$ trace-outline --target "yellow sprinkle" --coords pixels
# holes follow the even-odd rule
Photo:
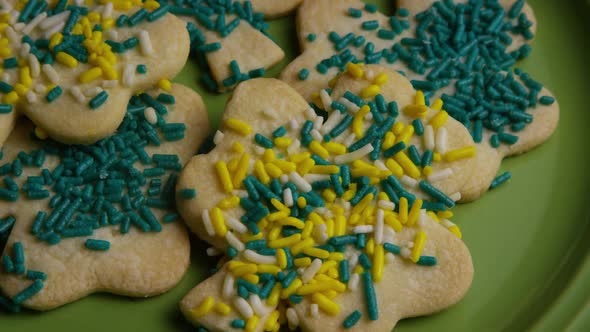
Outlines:
[[[231,193],[234,188],[233,185],[229,172],[227,165],[224,161],[218,161],[215,165],[218,177],[226,193]]]
[[[15,84],[14,89],[19,96],[25,96],[25,95],[29,90],[29,88],[24,85],[20,83],[16,83],[18,84]]]
[[[260,280],[260,278],[258,275],[254,274],[247,274],[242,276],[241,277],[241,278],[253,284],[258,284]],[[260,270],[260,266],[258,266],[258,273],[262,273]]]
[[[275,325],[279,325],[277,323],[279,316],[279,311],[275,310],[268,316],[268,317],[265,323],[264,328],[265,331],[271,331]]]
[[[296,169],[296,164],[292,162],[287,161],[283,159],[277,159],[273,161],[273,164],[280,168],[280,169],[283,173],[288,174],[295,171]]]
[[[35,133],[36,137],[42,140],[44,140],[48,138],[48,134],[41,128],[39,127],[35,127]]]
[[[416,235],[414,241],[414,246],[411,253],[410,257],[413,262],[416,263],[419,259],[423,250],[426,239],[426,233],[422,230],[420,230]]]
[[[430,120],[429,124],[435,129],[437,129],[441,127],[446,123],[449,116],[447,112],[443,110],[436,113],[436,115]]]
[[[226,316],[230,314],[231,312],[231,307],[226,304],[222,302],[219,302],[215,304],[214,310],[220,314],[224,316]]]
[[[381,92],[381,89],[379,85],[372,84],[362,89],[360,93],[360,97],[364,99],[368,98],[372,98],[374,97]]]
[[[266,163],[265,165],[265,169],[268,174],[273,178],[279,178],[283,173],[279,167],[274,164],[270,163]]]
[[[343,215],[336,215],[334,221],[334,236],[338,236],[345,235],[346,229],[346,217]]]
[[[345,257],[343,253],[339,252],[331,252],[329,258],[327,259],[333,260],[339,262],[345,259]]]
[[[401,223],[397,217],[393,214],[389,214],[385,216],[385,223],[392,227],[396,232],[400,232],[403,228],[402,224]]]
[[[372,201],[374,197],[373,193],[369,193],[355,206],[354,206],[352,210],[352,214],[359,213],[363,211]]]
[[[402,224],[406,224],[408,219],[408,201],[406,197],[402,197],[400,198],[399,207],[399,218],[402,223]]]
[[[372,273],[373,279],[375,282],[379,282],[382,278],[383,274],[384,262],[384,249],[382,245],[376,245],[373,257]]]
[[[320,293],[316,293],[312,295],[312,298],[313,302],[317,303],[320,309],[328,314],[332,316],[337,316],[340,311],[338,304],[337,304],[324,295]]]
[[[314,165],[310,171],[311,173],[320,174],[337,174],[340,172],[340,168],[336,165]]]
[[[409,141],[415,131],[414,126],[410,125],[406,126],[405,126],[401,132],[399,134],[396,139],[396,143],[401,142],[403,141],[406,145],[407,147],[409,142]]]
[[[214,298],[211,296],[207,296],[199,305],[191,310],[191,313],[194,318],[195,319],[199,317],[203,316],[207,314],[213,309],[215,302]]]
[[[279,221],[279,224],[283,226],[292,226],[298,229],[303,229],[304,227],[304,222],[299,219],[292,217],[288,217]]]
[[[280,211],[284,211],[288,213],[290,212],[290,209],[278,200],[274,198],[272,200],[271,198],[271,203],[276,209]]]
[[[282,228],[279,226],[274,226],[270,231],[268,235],[268,241],[278,239],[281,233]]]
[[[225,224],[225,220],[222,213],[221,209],[220,208],[216,207],[212,209],[210,214],[212,223],[215,230],[216,234],[223,237],[225,236],[227,232],[227,228]]]
[[[394,158],[388,158],[385,163],[387,167],[392,173],[394,175],[397,177],[401,177],[404,173],[403,168],[399,165],[400,164],[393,159]]]
[[[148,10],[152,10],[152,11],[159,8],[160,6],[160,5],[157,1],[149,0],[145,2],[144,1],[143,7]]]
[[[330,154],[337,155],[345,154],[347,150],[346,146],[340,143],[334,142],[327,142],[323,144],[325,148]]]
[[[397,122],[393,125],[392,130],[392,131],[395,135],[399,135],[402,131],[405,126],[402,122]]]
[[[326,250],[312,247],[308,247],[303,249],[303,253],[307,255],[307,256],[316,257],[321,259],[325,259],[329,257],[330,256],[330,252]]]
[[[270,182],[270,178],[266,170],[262,161],[257,159],[254,165],[254,171],[255,175],[263,184],[267,184]]]
[[[166,91],[170,91],[172,87],[172,83],[168,80],[166,79],[162,79],[158,82],[157,86],[161,89]]]
[[[362,176],[373,177],[377,176],[380,174],[380,170],[378,168],[371,165],[372,166],[366,166],[357,168],[353,168],[351,171],[351,175],[354,177],[358,177]]]
[[[314,284],[307,284],[303,286],[298,289],[297,294],[304,296],[305,295],[322,292],[329,290],[333,290],[340,293],[344,292],[346,289],[346,285],[339,281],[332,279],[320,281]]]
[[[226,198],[219,202],[218,207],[225,210],[233,208],[239,205],[240,201],[240,197],[236,196],[231,196],[227,198]]]
[[[326,159],[329,157],[329,153],[320,143],[316,141],[312,141],[309,146],[310,151],[311,151],[316,154],[320,157],[324,159]]]
[[[281,248],[276,251],[277,264],[281,269],[285,269],[287,266],[287,257],[284,249]],[[272,243],[275,241],[281,241],[279,240],[271,240],[270,243]]]
[[[333,203],[337,197],[337,195],[333,189],[329,188],[327,189],[326,189],[322,192],[322,196],[326,202],[331,203]]]
[[[243,136],[246,136],[251,133],[252,129],[248,124],[240,120],[234,118],[230,118],[225,121],[225,125],[229,128],[235,131],[239,134]]]
[[[382,150],[386,150],[392,147],[395,143],[396,136],[390,131],[389,131],[385,134],[382,145]]]
[[[68,67],[73,68],[77,67],[78,63],[78,62],[75,58],[68,54],[64,52],[58,52],[56,56],[56,60],[62,64]]]
[[[279,220],[289,217],[289,210],[282,210],[280,211],[274,212],[268,215],[266,218],[269,222],[273,222]],[[298,221],[302,222],[299,220],[298,220]]]
[[[444,160],[447,162],[453,162],[461,159],[474,157],[476,153],[476,150],[474,146],[467,146],[469,147],[465,147],[449,151],[444,155]]]
[[[259,323],[259,317],[256,315],[252,315],[247,321],[245,328],[245,331],[249,332],[253,332],[256,330]]]
[[[259,264],[258,267],[258,273],[262,274],[263,273],[276,274],[281,271],[281,268],[279,266],[266,264]]]
[[[314,246],[315,245],[315,241],[311,237],[307,237],[309,238],[304,239],[298,243],[297,243],[291,247],[291,252],[293,255],[297,255],[302,252],[305,248],[309,248]]]
[[[329,238],[334,236],[334,223],[333,219],[327,219],[325,225],[326,223],[326,232]]]
[[[259,234],[253,235],[242,235],[242,239],[244,243],[251,241],[259,240],[263,238],[264,237],[264,233],[262,232],[257,233]],[[261,222],[262,224],[262,221]]]
[[[269,163],[274,161],[275,159],[276,161],[276,156],[274,150],[272,149],[265,149],[264,153],[263,154],[263,160],[265,163]]]
[[[104,30],[106,31],[110,29],[114,26],[115,22],[114,18],[108,17],[110,18],[105,18],[102,20],[102,24],[101,24]]]
[[[358,213],[352,213],[349,219],[349,224],[354,225],[356,225],[360,220],[360,214]]]
[[[352,130],[355,135],[357,138],[361,138],[363,135],[363,126],[364,118],[370,111],[370,107],[367,105],[363,105],[357,113],[355,114],[352,125]]]
[[[234,271],[236,268],[247,265],[249,263],[243,263],[245,262],[234,260],[230,260],[227,265],[229,270],[232,271]]]
[[[315,163],[315,161],[314,160],[310,158],[302,162],[298,165],[297,170],[300,175],[305,175],[310,172],[310,170],[314,167]]]
[[[364,271],[363,267],[361,265],[357,265],[353,270],[353,273],[362,274]]]
[[[405,174],[415,179],[419,178],[421,174],[420,170],[411,160],[406,154],[404,151],[401,152],[394,155],[394,159],[398,162],[403,169]]]
[[[4,95],[2,99],[3,103],[8,104],[14,104],[19,100],[19,96],[16,91],[12,91]]]
[[[443,103],[442,99],[438,98],[432,103],[431,107],[432,109],[437,111],[441,111],[443,106]]]
[[[25,66],[25,67],[20,68],[19,75],[21,85],[22,84],[27,87],[30,87],[32,84],[32,79],[29,66]]]
[[[458,226],[454,225],[448,228],[449,232],[450,231],[460,239],[462,238],[462,234]]]
[[[374,254],[375,244],[374,238],[372,236],[366,243],[366,245],[365,250],[368,255],[371,256]]]
[[[435,221],[439,223],[440,221],[439,217],[432,211],[427,211],[427,215],[433,219]]]
[[[52,50],[53,50],[54,47],[59,44],[63,41],[63,34],[62,34],[58,32],[52,35],[49,42],[49,49]]]
[[[424,94],[421,90],[417,90],[419,91],[416,91],[415,100],[415,104],[417,105],[426,106],[425,98]]]
[[[338,262],[329,260],[324,262],[318,271],[318,275],[320,275],[327,272],[329,269],[334,268],[338,265]]]
[[[241,157],[238,164],[236,171],[234,173],[234,177],[232,181],[233,183],[234,188],[240,188],[244,179],[246,178],[247,171],[249,166],[250,156],[248,153],[244,153]]]
[[[92,81],[101,77],[103,73],[102,69],[99,67],[94,67],[80,74],[79,78],[79,82],[84,84]]]
[[[426,176],[428,176],[432,174],[433,170],[432,166],[425,166],[422,171],[422,173]]]
[[[311,258],[307,257],[301,257],[303,258],[298,258],[294,260],[294,265],[297,267],[307,267],[312,264],[310,263],[312,262]]]
[[[453,217],[453,212],[449,210],[444,210],[446,211],[440,211],[436,214],[438,218],[447,219],[449,219]]]
[[[309,160],[311,156],[312,155],[308,152],[302,152],[300,153],[294,154],[289,156],[289,159],[293,162],[298,164],[306,160]]]
[[[240,154],[244,152],[244,147],[242,143],[238,141],[236,141],[232,143],[232,150],[237,153],[241,153]]]
[[[364,75],[364,70],[358,65],[351,62],[350,62],[346,65],[346,69],[348,73],[352,76],[357,79],[362,78]]]
[[[297,206],[300,208],[305,208],[307,204],[306,203],[306,199],[304,197],[300,196],[299,196],[297,200]]]
[[[409,212],[408,216],[407,225],[410,226],[414,226],[416,223],[420,214],[420,208],[421,210],[423,204],[423,200],[421,199],[416,199],[413,204]]]
[[[438,152],[434,152],[433,155],[433,160],[434,162],[438,162],[442,160],[442,157],[440,153]]]
[[[288,137],[279,137],[274,139],[274,145],[279,148],[285,148],[289,147],[292,143],[292,139]]]
[[[255,273],[259,270],[257,270],[257,265],[253,264],[245,264],[240,266],[239,266],[234,269],[231,271],[233,275],[237,277],[241,277],[246,275]]]
[[[308,220],[308,221],[305,222],[305,225],[302,231],[302,239],[304,239],[304,240],[310,237],[313,230],[314,226],[313,222],[312,222]]]
[[[286,299],[290,296],[296,293],[299,288],[303,285],[303,283],[300,278],[296,278],[289,286],[281,291],[281,299]]]
[[[275,240],[269,242],[268,245],[271,248],[277,248],[290,247],[301,241],[301,234],[297,233],[296,233],[292,235],[281,239]]]
[[[387,82],[389,78],[386,73],[381,73],[377,75],[374,80],[374,84],[378,85],[382,85],[386,83],[388,83]]]

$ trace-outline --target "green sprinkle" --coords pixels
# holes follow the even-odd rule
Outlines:
[[[555,99],[553,97],[549,96],[542,96],[539,100],[539,102],[543,105],[552,105],[555,101]]]
[[[348,15],[354,18],[358,18],[362,17],[362,11],[360,9],[352,8],[352,7],[348,9]]]
[[[356,310],[347,316],[343,323],[343,327],[346,329],[349,329],[355,325],[359,321],[362,316],[362,314],[357,310]]]
[[[511,173],[508,171],[505,172],[495,178],[494,179],[491,183],[489,189],[494,189],[504,183],[508,181],[511,177]]]
[[[109,96],[107,92],[105,91],[103,91],[101,92],[90,100],[89,103],[89,107],[93,109],[97,109],[98,108],[105,103]]]
[[[308,69],[304,68],[300,70],[298,76],[300,80],[306,80],[308,78],[309,74],[310,73]]]
[[[38,280],[45,281],[47,277],[46,273],[39,271],[32,270],[28,270],[26,273],[26,278],[30,280]]]
[[[231,323],[231,327],[235,329],[244,329],[246,326],[246,321],[242,319],[233,319]]]
[[[377,12],[377,6],[373,4],[366,4],[364,8],[367,12],[373,13]]]
[[[182,198],[187,200],[194,199],[197,195],[196,190],[194,189],[190,189],[186,188],[180,190],[180,194]]]
[[[138,64],[136,68],[136,72],[140,74],[146,74],[147,72],[147,66],[143,64]]]
[[[372,277],[370,271],[365,271],[367,272],[362,273],[362,277],[365,297],[369,319],[375,321],[373,320],[378,320],[378,309],[377,300],[373,283]]]
[[[268,138],[258,133],[255,136],[255,142],[259,145],[265,148],[269,149],[274,147],[274,143]]]
[[[4,269],[5,272],[8,273],[12,273],[15,271],[15,267],[14,263],[12,259],[9,255],[4,255],[2,258],[2,262]]]
[[[18,66],[18,62],[16,58],[15,57],[11,57],[13,58],[4,59],[3,63],[3,67],[6,69],[16,68]]]
[[[397,12],[397,16],[401,17],[405,17],[409,16],[409,10],[405,8],[399,8]]]
[[[15,304],[20,304],[36,295],[38,293],[42,290],[44,286],[42,281],[38,279],[37,279],[28,287],[16,295],[15,296],[12,300]]]
[[[441,191],[428,182],[424,180],[420,180],[419,185],[420,189],[438,201],[444,204],[449,208],[451,208],[455,206],[455,202]]]
[[[0,104],[0,114],[7,114],[12,112],[13,106],[10,104]]]
[[[88,249],[96,251],[106,251],[110,249],[110,241],[91,239],[87,239],[85,243],[85,247]]]
[[[379,26],[379,22],[376,20],[372,20],[370,21],[366,21],[361,24],[362,29],[365,30],[374,30],[378,28]]]
[[[315,34],[311,33],[309,35],[308,33],[307,40],[310,42],[312,42],[316,40],[317,36]]]
[[[46,96],[46,100],[50,103],[52,102],[62,95],[63,91],[61,87],[59,86],[55,86],[54,88],[50,90]]]
[[[432,256],[420,256],[419,260],[417,262],[418,265],[427,266],[434,266],[437,264],[437,260],[436,257]]]
[[[377,34],[377,35],[380,39],[389,40],[393,40],[395,37],[395,32],[392,30],[380,29]]]
[[[399,255],[401,251],[401,249],[399,246],[389,243],[384,243],[383,246],[384,250],[394,254]]]

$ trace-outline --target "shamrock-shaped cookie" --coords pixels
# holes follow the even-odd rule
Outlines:
[[[227,262],[221,261],[219,271],[192,290],[181,302],[181,310],[192,323],[213,330],[277,331],[286,321],[292,328],[299,326],[305,331],[346,329],[388,331],[402,318],[432,313],[446,308],[461,299],[471,284],[473,268],[468,250],[462,242],[459,228],[448,220],[460,190],[474,166],[474,144],[467,130],[460,124],[440,111],[441,102],[426,106],[423,94],[414,90],[408,80],[396,72],[382,67],[351,65],[331,89],[320,90],[320,96],[326,116],[317,116],[302,97],[285,83],[271,79],[255,79],[239,85],[227,105],[221,130],[216,135],[216,146],[209,154],[194,156],[181,173],[177,186],[177,206],[183,218],[198,236],[227,254]],[[197,190],[202,194],[194,201],[179,200],[182,190]]]
[[[130,100],[125,119],[115,135],[88,146],[67,145],[34,137],[32,123],[22,118],[5,144],[0,165],[3,183],[0,193],[0,224],[5,232],[13,224],[0,264],[0,287],[8,299],[0,297],[0,301],[14,308],[21,305],[38,310],[49,310],[76,300],[93,292],[102,291],[136,297],[153,296],[164,292],[176,285],[189,265],[190,245],[186,231],[174,209],[174,190],[177,173],[198,148],[208,133],[208,120],[201,97],[182,85],[173,85],[170,91],[155,90],[135,96]],[[190,191],[181,193],[183,201],[193,199],[197,193]]]
[[[532,39],[536,26],[532,10],[524,1],[432,1],[428,0],[400,1],[397,16],[388,17],[377,12],[377,8],[357,0],[304,1],[299,10],[297,19],[299,39],[304,52],[282,72],[281,77],[309,100],[313,99],[312,92],[330,82],[349,62],[378,63],[401,72],[409,78],[416,89],[424,91],[427,99],[441,98],[445,103],[445,111],[466,126],[473,136],[478,152],[476,156],[479,172],[469,179],[461,192],[463,201],[474,200],[502,179],[494,180],[502,159],[507,156],[523,153],[546,141],[556,128],[559,117],[559,107],[550,92],[521,70],[510,71],[516,61],[527,56],[531,51],[528,41]]]
[[[191,50],[196,56],[198,63],[207,70],[200,78],[211,91],[224,91],[232,88],[240,82],[253,78],[263,76],[266,70],[280,61],[284,58],[284,51],[267,35],[268,24],[264,21],[265,15],[274,17],[288,13],[299,4],[301,0],[278,1],[270,0],[238,1],[231,0],[221,2],[211,1],[196,3],[188,1],[187,2],[169,1],[170,11],[188,22],[187,26],[191,39]]]
[[[19,2],[13,0],[2,2],[6,7],[0,15],[0,24],[4,26],[0,33],[0,57],[4,61],[0,85],[0,147],[8,134],[20,112],[26,115],[40,130],[54,139],[68,144],[91,144],[113,133],[125,117],[125,106],[132,94],[160,83],[162,87],[169,88],[168,78],[175,76],[183,67],[189,53],[190,41],[183,22],[167,12],[167,8],[154,1],[94,4],[88,6],[78,5],[69,5],[64,1],[57,1],[48,6],[37,1]]]

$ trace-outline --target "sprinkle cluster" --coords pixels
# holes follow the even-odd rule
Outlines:
[[[416,94],[415,103],[401,110],[412,122],[407,124],[398,119],[399,111],[396,101],[386,101],[379,91],[389,78],[385,73],[377,75],[359,65],[349,64],[347,74],[371,82],[359,95],[348,92],[340,99],[333,100],[328,89],[319,93],[321,108],[329,113],[326,118],[317,115],[313,109],[307,110],[304,124],[295,120],[274,130],[271,136],[253,132],[249,124],[234,118],[227,119],[224,127],[254,141],[256,155],[250,155],[239,140],[231,143],[235,158],[214,163],[218,179],[227,197],[211,209],[203,211],[202,218],[207,234],[225,239],[227,244],[226,256],[231,260],[222,268],[227,272],[221,289],[222,301],[217,301],[210,295],[191,311],[193,321],[211,313],[228,316],[233,310],[241,317],[231,321],[231,327],[253,331],[262,326],[265,331],[277,331],[285,319],[292,329],[299,325],[299,318],[293,307],[305,299],[311,303],[310,315],[316,317],[321,314],[339,315],[338,294],[362,289],[367,307],[353,311],[342,325],[349,329],[365,315],[372,321],[380,318],[374,284],[383,278],[385,265],[395,259],[395,255],[419,265],[430,266],[438,264],[436,258],[422,253],[427,237],[421,226],[428,222],[438,222],[460,238],[459,228],[447,219],[453,215],[450,211],[459,195],[448,196],[436,188],[435,183],[452,175],[452,170],[447,168],[433,172],[432,163],[443,160],[449,162],[472,157],[476,152],[472,145],[453,150],[447,149],[445,124],[448,118],[440,99],[428,107],[421,91]],[[396,240],[396,234],[406,228],[415,228],[414,240],[405,244]],[[424,119],[429,108],[438,112],[426,123]],[[225,138],[219,131],[216,137],[217,144]],[[240,210],[239,218],[234,218],[236,208]]]
[[[398,10],[397,15],[389,18],[387,26],[381,26],[377,20],[365,20],[359,23],[362,29],[374,33],[374,38],[381,40],[392,40],[391,48],[377,49],[371,39],[351,32],[341,36],[333,31],[328,35],[337,54],[318,63],[315,69],[323,75],[333,66],[343,70],[350,61],[371,64],[403,64],[411,77],[424,77],[411,81],[415,89],[423,90],[426,98],[440,96],[445,103],[445,110],[469,129],[475,142],[482,142],[484,129],[492,133],[488,141],[494,148],[504,144],[515,144],[518,140],[517,133],[533,121],[533,116],[525,111],[539,104],[549,105],[554,102],[553,97],[539,95],[543,86],[518,69],[512,72],[511,68],[518,60],[528,57],[532,48],[527,44],[508,52],[514,38],[533,39],[533,34],[530,29],[533,24],[522,11],[525,0],[516,1],[507,12],[497,0],[489,1],[479,0],[456,4],[451,0],[437,1],[429,9],[415,15],[416,26],[412,26],[408,19],[409,13],[406,9]],[[351,7],[347,13],[351,17],[362,20],[363,10]],[[305,80],[309,72],[307,68],[298,73],[301,80]],[[373,14],[376,8],[367,4],[364,10]]]
[[[11,312],[20,312],[20,304],[34,296],[42,290],[47,276],[44,272],[28,269],[26,269],[25,262],[25,256],[24,247],[21,242],[14,242],[12,246],[12,256],[5,254],[2,258],[2,267],[5,273],[20,275],[24,275],[26,279],[33,281],[30,285],[17,294],[11,299],[6,298],[0,295],[0,308],[3,308]]]

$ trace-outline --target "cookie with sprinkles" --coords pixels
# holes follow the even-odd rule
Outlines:
[[[201,76],[201,80],[209,90],[221,92],[232,89],[239,83],[249,79],[263,76],[266,70],[276,64],[284,58],[284,51],[267,35],[268,23],[264,20],[266,13],[276,16],[291,11],[301,0],[277,1],[260,0],[256,1],[237,1],[233,0],[223,1],[170,1],[165,5],[169,11],[186,21],[191,40],[191,51],[205,72]]]
[[[91,144],[113,133],[125,117],[125,106],[132,94],[160,83],[163,88],[169,88],[168,78],[172,78],[182,69],[189,54],[190,40],[183,22],[169,13],[157,1],[101,2],[69,4],[64,0],[47,3],[43,1],[31,0],[27,1],[3,1],[0,22],[4,27],[0,34],[3,68],[0,85],[1,89],[0,139],[6,136],[20,112],[25,115],[38,127],[39,132],[61,142],[73,144]]]
[[[226,254],[217,273],[194,288],[181,302],[181,310],[190,322],[212,330],[278,331],[282,322],[307,330],[369,329],[390,330],[399,319],[439,311],[459,301],[471,285],[473,268],[469,252],[461,240],[461,231],[449,219],[461,188],[473,170],[475,148],[469,132],[459,123],[443,114],[438,105],[426,106],[423,94],[414,90],[409,81],[397,72],[374,65],[362,67],[354,65],[336,81],[333,89],[324,89],[319,93],[326,115],[322,117],[294,90],[282,82],[270,79],[258,79],[240,83],[226,107],[221,130],[215,134],[216,147],[210,153],[193,157],[180,174],[177,189],[177,208],[194,233]],[[180,200],[179,189],[192,189],[205,194],[192,201]],[[368,71],[375,73],[367,79]]]
[[[129,103],[126,116],[116,134],[88,146],[66,145],[50,140],[39,140],[33,133],[33,125],[23,117],[6,142],[0,166],[3,182],[0,192],[0,224],[11,223],[12,230],[1,260],[0,287],[7,298],[0,297],[0,302],[15,311],[23,306],[37,310],[49,310],[77,300],[94,292],[107,292],[135,297],[143,297],[161,294],[176,285],[184,274],[189,264],[190,246],[186,230],[175,211],[173,199],[177,174],[203,141],[209,129],[207,115],[201,98],[189,88],[174,84],[170,90],[154,90],[133,97]],[[182,199],[191,200],[199,194],[190,190],[182,192]]]
[[[541,144],[551,136],[559,121],[559,107],[552,94],[529,75],[519,69],[513,70],[514,64],[531,53],[530,43],[536,30],[536,22],[531,7],[524,1],[399,1],[398,5],[409,7],[399,9],[394,16],[388,17],[377,12],[376,7],[357,0],[344,1],[321,0],[317,1],[304,1],[298,12],[298,27],[299,39],[304,52],[282,72],[281,77],[311,101],[313,90],[326,84],[350,63],[377,63],[399,71],[408,77],[416,89],[424,91],[426,98],[431,101],[440,98],[444,103],[445,112],[468,127],[476,143],[479,174],[471,178],[462,191],[462,202],[476,199],[501,179],[494,178],[504,157],[523,153]]]

